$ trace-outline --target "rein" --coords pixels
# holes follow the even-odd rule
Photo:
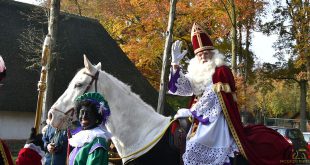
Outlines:
[[[135,155],[141,152],[142,152],[148,148],[160,139],[162,138],[166,131],[174,120],[172,120],[159,136],[155,138],[155,139],[145,146],[137,151],[134,152],[122,157],[118,158],[109,158],[109,160],[119,160],[121,159],[130,157]],[[90,74],[90,73],[85,72],[83,73],[91,77],[92,78],[90,82],[87,86],[83,93],[84,94],[89,91],[89,90],[94,82],[95,82],[95,92],[97,92],[97,83],[99,75],[99,71],[98,70],[95,74],[95,75]],[[72,109],[68,111],[64,114],[68,114],[71,110],[73,112],[73,109]],[[74,114],[72,113],[71,113],[72,116]]]
[[[89,90],[95,80],[95,92],[97,92],[97,83],[99,75],[99,70],[94,74],[96,75],[92,75],[86,72],[82,72],[85,74],[91,77],[92,78],[90,82],[87,86],[83,93],[84,95]],[[68,142],[67,149],[67,154],[66,152],[67,161],[65,161],[69,164],[70,146],[70,145]],[[73,108],[64,113],[66,115],[70,112],[71,112],[70,116],[71,120],[74,114],[74,110]],[[71,131],[68,126],[67,131],[67,138],[71,137]],[[56,109],[55,110],[60,112],[62,112]]]
[[[89,90],[95,80],[95,92],[97,92],[97,83],[99,75],[99,70],[94,74],[96,75],[92,75],[86,72],[83,73],[91,77],[92,79],[86,88],[83,93],[84,95]],[[70,112],[71,112],[70,117],[72,118],[74,114],[74,110],[73,108],[64,113],[66,115]],[[61,112],[60,110],[54,109],[57,111]]]

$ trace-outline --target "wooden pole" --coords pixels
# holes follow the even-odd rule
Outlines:
[[[167,71],[168,61],[167,63],[168,58],[168,54],[169,56],[171,53],[171,49],[173,37],[173,27],[174,23],[176,6],[177,0],[170,0],[170,8],[168,24],[166,35],[165,47],[163,57],[161,75],[160,86],[159,95],[158,99],[157,112],[161,114],[164,114],[165,95],[166,93],[167,83],[167,79],[168,75]]]
[[[49,34],[51,38],[50,45],[50,54],[48,62],[46,66],[47,73],[47,77],[46,79],[47,83],[46,86],[46,90],[44,99],[43,114],[43,120],[47,119],[48,112],[50,108],[54,102],[54,98],[55,88],[54,89],[55,83],[55,76],[58,62],[56,61],[58,60],[56,48],[57,46],[57,36],[59,20],[60,8],[60,0],[51,0],[49,17],[48,26],[48,34]]]
[[[47,65],[50,53],[49,49],[50,47],[50,42],[51,38],[48,34],[45,38],[43,46],[41,64],[42,65],[40,79],[38,83],[38,97],[37,101],[36,114],[34,127],[37,135],[39,132],[40,125],[41,121],[42,111],[43,103],[43,99],[45,94],[46,86],[46,74],[47,70],[46,69],[46,65]]]

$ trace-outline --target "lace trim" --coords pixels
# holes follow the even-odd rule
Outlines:
[[[210,84],[206,87],[205,91],[202,96],[198,101],[191,109],[191,111],[195,111],[197,116],[202,116],[203,119],[209,118],[209,122],[213,122],[214,121],[218,118],[221,111],[222,111],[218,97],[214,91],[212,89],[212,84]]]
[[[175,94],[177,94],[183,96],[189,96],[193,94],[192,89],[191,83],[190,82],[188,78],[180,71],[179,74],[180,72],[180,76],[177,80],[177,83],[176,84],[177,90]]]
[[[184,164],[189,165],[223,165],[224,163],[228,163],[230,162],[229,157],[234,157],[234,152],[235,152],[239,151],[235,143],[228,147],[218,148],[214,148],[203,145],[199,143],[188,142],[186,146],[186,150],[183,156],[183,158]]]
[[[108,131],[101,127],[96,127],[96,128],[89,130],[83,130],[72,136],[73,137],[69,139],[69,144],[74,147],[80,147],[84,146],[85,143],[89,143],[93,141],[96,137],[101,137],[106,139],[106,140],[110,139],[111,135]]]

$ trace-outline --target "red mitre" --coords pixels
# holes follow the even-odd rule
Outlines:
[[[196,54],[199,52],[206,50],[213,50],[214,48],[213,44],[210,38],[206,32],[199,24],[195,23],[194,22],[191,33],[191,38],[194,51],[195,55]]]

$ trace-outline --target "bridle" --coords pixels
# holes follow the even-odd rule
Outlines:
[[[94,81],[95,83],[95,92],[97,92],[97,83],[99,75],[99,70],[94,74],[96,75],[89,74],[91,73],[83,72],[83,74],[85,74],[91,77],[92,78],[90,82],[87,86],[83,93],[84,94],[89,91],[89,90],[92,85]],[[67,111],[68,112],[63,112],[57,109],[54,109],[54,110],[64,114],[67,116],[70,116],[71,120],[72,119],[74,114],[74,110],[73,108]],[[72,113],[69,115],[67,114]]]
[[[94,81],[95,81],[95,92],[97,92],[97,83],[99,75],[99,70],[94,74],[96,75],[91,75],[90,73],[84,72],[82,73],[85,74],[91,77],[92,78],[90,82],[87,86],[83,93],[84,94],[88,92]],[[74,114],[74,109],[71,109],[64,113],[66,116],[71,110],[71,114],[70,117],[72,118]]]
[[[84,95],[87,91],[88,93],[88,91],[92,85],[95,80],[95,92],[97,92],[97,83],[99,75],[99,70],[94,74],[96,75],[91,75],[90,73],[84,72],[83,73],[91,77],[92,78],[90,82],[86,88],[83,93]]]
[[[90,82],[87,86],[83,93],[84,94],[89,91],[89,90],[95,80],[95,92],[97,92],[97,83],[99,75],[99,70],[97,70],[95,74],[96,75],[91,75],[90,73],[84,72],[82,73],[85,74],[91,77],[92,78]],[[72,119],[74,114],[74,110],[73,108],[64,113],[66,115],[71,111],[70,117],[72,121]],[[69,137],[71,136],[71,132],[69,128],[67,128],[68,132],[67,131],[67,136]],[[67,154],[67,158],[69,158],[69,153],[70,155],[69,149],[66,151],[68,151]],[[69,148],[69,142],[68,144],[68,148]]]

